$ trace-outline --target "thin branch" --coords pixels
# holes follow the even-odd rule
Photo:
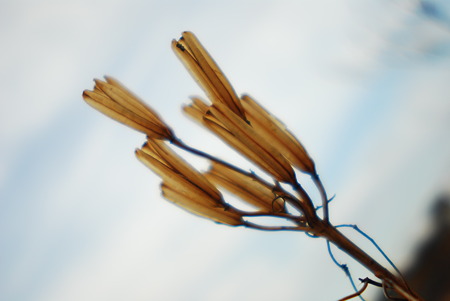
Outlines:
[[[311,226],[313,225],[313,221],[317,221],[318,219],[312,200],[303,188],[298,182],[291,184],[292,188],[297,192],[300,198],[303,203],[302,206],[303,210],[302,210],[309,225]]]
[[[367,277],[363,279],[359,278],[360,281],[363,282],[367,282],[367,283],[381,288],[383,286],[382,283],[378,282],[375,281]]]
[[[393,262],[375,241],[375,240],[363,231],[356,225],[352,224],[341,224],[343,225],[338,225],[334,227],[337,228],[344,227],[348,227],[352,228],[363,236],[373,244],[376,248],[400,276],[406,285],[406,282],[401,272],[400,271]]]
[[[331,250],[331,245],[329,241],[327,239],[327,248],[330,256],[333,261],[346,275],[348,277],[351,284],[356,293],[358,291],[354,282],[347,264],[340,264],[334,256]],[[365,301],[365,299],[361,297],[359,293],[358,295],[356,295],[353,297],[359,296],[362,301]]]
[[[327,204],[331,203],[331,201],[333,201],[335,199],[336,195],[333,195],[332,197],[328,199]],[[315,207],[315,209],[316,211],[324,207],[322,206],[324,205],[319,205]]]
[[[312,179],[316,186],[321,196],[322,201],[323,213],[323,219],[325,222],[329,222],[329,213],[328,204],[329,200],[328,200],[326,192],[322,182],[319,177],[317,173],[312,176]]]
[[[250,172],[242,169],[236,166],[207,153],[190,146],[186,144],[179,139],[175,138],[170,142],[174,145],[190,153],[204,158],[215,162],[223,165],[233,170],[262,182],[266,182],[257,176],[254,172]],[[290,204],[295,208],[304,214],[305,214],[305,206],[301,202],[296,199],[288,196],[290,195],[284,191],[278,183],[275,187],[275,192],[279,193],[283,198],[287,199]],[[304,196],[308,199],[312,207],[312,202],[306,192],[304,192]],[[300,185],[297,183],[298,187]],[[303,190],[303,188],[299,187]]]
[[[245,211],[235,208],[234,208],[230,210],[232,210],[242,215],[242,216],[255,217],[272,217],[283,218],[288,219],[294,222],[304,222],[302,218],[304,217],[300,216],[296,216],[286,213],[265,212],[257,211],[258,212],[253,212]]]
[[[245,226],[249,228],[266,231],[308,231],[309,229],[309,227],[303,227],[299,226],[295,227],[287,226],[264,226],[253,223],[248,221],[244,221],[243,226]]]
[[[250,172],[244,170],[238,167],[220,159],[205,152],[199,150],[195,148],[189,146],[183,142],[179,139],[175,138],[170,142],[174,145],[182,149],[191,153],[202,157],[221,164],[231,169],[243,174],[250,176],[254,176],[254,174]]]
[[[351,299],[359,296],[361,299],[361,294],[365,291],[368,286],[369,283],[368,282],[364,282],[364,284],[362,288],[355,293],[343,298],[338,300],[338,301],[342,301],[349,300]]]

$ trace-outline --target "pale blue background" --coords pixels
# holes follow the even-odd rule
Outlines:
[[[202,93],[170,49],[170,41],[186,29],[195,32],[216,59],[239,93],[250,93],[288,125],[301,139],[315,160],[329,194],[337,196],[331,207],[332,222],[355,223],[372,235],[399,266],[406,266],[429,228],[429,209],[438,194],[450,190],[450,7],[447,1],[358,1],[241,1],[4,1],[0,1],[0,300],[335,300],[352,292],[347,279],[330,261],[323,241],[311,239],[300,233],[269,233],[217,225],[187,214],[160,198],[159,179],[135,159],[133,151],[143,143],[144,137],[100,115],[82,101],[81,92],[93,86],[92,79],[107,74],[118,78],[160,112],[183,140],[248,168],[252,168],[181,114],[180,107],[191,95]],[[336,252],[338,259],[350,264],[355,277],[371,276],[345,256]],[[195,165],[204,169],[206,163],[193,159]]]

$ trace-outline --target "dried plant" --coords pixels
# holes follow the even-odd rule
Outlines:
[[[328,197],[311,158],[303,146],[281,122],[249,96],[238,97],[230,83],[217,65],[192,32],[184,32],[179,40],[172,40],[172,48],[194,78],[205,92],[210,104],[199,98],[192,98],[192,103],[183,108],[185,113],[217,136],[257,166],[273,180],[268,181],[252,172],[245,170],[204,152],[189,146],[180,140],[169,126],[149,107],[120,83],[111,77],[105,77],[106,81],[96,80],[93,91],[84,90],[83,97],[86,102],[106,115],[147,135],[147,141],[136,153],[137,158],[162,178],[161,190],[164,198],[192,213],[223,224],[270,231],[288,230],[293,231],[302,231],[313,237],[321,237],[345,252],[373,273],[380,283],[368,278],[361,280],[364,284],[360,290],[340,300],[347,300],[361,295],[368,284],[381,286],[388,298],[395,300],[423,300],[412,291],[394,266],[396,275],[377,262],[341,233],[329,220]],[[322,212],[320,216],[310,197],[297,180],[296,171],[310,175],[320,194]],[[207,172],[201,173],[175,153],[167,144],[172,145],[209,160],[210,168]],[[255,209],[251,211],[242,210],[226,202],[219,189],[224,189]],[[271,217],[290,221],[291,226],[281,222],[279,226],[256,224],[253,219],[260,216]],[[355,226],[356,230],[369,237]]]

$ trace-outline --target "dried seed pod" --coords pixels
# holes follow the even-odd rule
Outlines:
[[[192,32],[183,32],[182,36],[178,41],[174,40],[172,42],[172,48],[177,55],[194,78],[206,93],[213,104],[218,103],[223,103],[231,110],[241,118],[246,121],[245,112],[239,98],[236,94],[233,88],[219,67]]]
[[[275,186],[255,177],[250,176],[249,174],[245,174],[221,164],[213,162],[210,170],[204,175],[213,183],[222,187],[242,200],[255,207],[266,212],[284,212],[284,202],[280,195],[277,195]]]
[[[306,173],[315,174],[316,172],[314,163],[303,146],[295,137],[292,133],[287,130],[286,126],[279,121],[252,98],[248,95],[242,96],[242,103],[246,111],[247,117],[250,123],[255,130],[264,140],[268,141],[297,168]]]
[[[170,166],[174,171],[182,176],[187,179],[201,190],[209,195],[213,199],[219,202],[222,198],[220,193],[217,188],[213,185],[199,172],[193,168],[193,167],[180,157],[168,147],[166,146],[164,142],[151,140],[149,139],[146,144],[141,148],[146,153],[160,159],[166,166]]]
[[[184,111],[191,117],[206,127],[232,147],[275,178],[277,181],[289,183],[296,183],[296,177],[291,165],[277,149],[271,145],[270,141],[265,141],[251,126],[241,119],[224,105],[219,103],[209,107],[196,97],[192,105],[184,107]]]
[[[93,91],[84,90],[83,97],[87,103],[96,109],[119,122],[146,134],[150,137],[156,139],[164,139],[170,141],[174,139],[174,135],[172,131],[162,120],[155,111],[148,106],[141,100],[116,80],[110,77],[106,77],[106,82],[99,80],[95,80],[95,85]]]
[[[171,150],[161,141],[149,139],[145,145],[140,149],[136,150],[136,155],[138,159],[151,169],[163,179],[162,189],[164,195],[167,199],[188,210],[199,215],[209,218],[217,222],[233,225],[238,225],[242,223],[241,216],[233,210],[227,211],[229,205],[224,202],[220,193],[214,185],[209,182],[206,178]]]
[[[233,211],[227,211],[227,207],[213,207],[203,204],[199,202],[196,195],[188,195],[181,193],[177,186],[172,186],[164,182],[161,186],[163,197],[186,210],[192,213],[212,220],[219,223],[226,224],[234,226],[242,225],[243,221],[241,216]]]

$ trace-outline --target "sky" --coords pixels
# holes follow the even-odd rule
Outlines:
[[[329,195],[337,195],[330,205],[331,221],[336,224],[356,224],[374,238],[395,263],[402,268],[413,260],[416,248],[428,235],[431,223],[429,213],[437,196],[450,192],[450,85],[450,5],[444,1],[330,1],[249,1],[148,1],[128,0],[60,1],[2,0],[0,4],[0,88],[0,287],[0,300],[333,300],[349,295],[352,290],[344,274],[334,265],[327,252],[325,242],[300,233],[266,232],[224,226],[190,215],[162,199],[159,189],[160,180],[135,158],[134,149],[141,146],[145,137],[101,115],[82,101],[82,90],[93,88],[93,79],[108,75],[115,77],[148,102],[175,131],[183,141],[248,169],[253,167],[183,115],[180,108],[193,96],[203,93],[171,51],[170,42],[186,30],[193,31],[214,57],[238,93],[249,93],[280,119],[297,135],[313,158]],[[356,279],[371,275],[345,255],[335,251],[337,259],[349,265]],[[370,245],[348,230],[348,234],[378,259],[382,259]],[[200,169],[206,169],[206,163],[188,155],[187,159]],[[312,196],[317,196],[306,177],[301,177]],[[371,288],[368,299],[377,292]]]

